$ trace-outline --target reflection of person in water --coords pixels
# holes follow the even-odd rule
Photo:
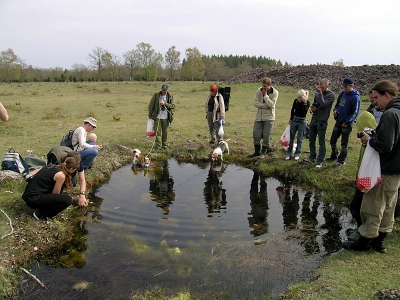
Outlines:
[[[342,228],[340,221],[342,215],[338,208],[334,207],[332,204],[324,204],[323,215],[325,219],[325,223],[320,227],[327,230],[323,235],[322,238],[323,245],[327,253],[333,253],[339,251],[342,247],[342,243],[340,235],[340,231]]]
[[[304,199],[302,203],[301,218],[302,229],[301,230],[302,235],[301,236],[302,241],[301,244],[304,248],[306,253],[311,254],[320,253],[319,244],[317,240],[318,234],[318,219],[317,221],[318,209],[320,204],[319,200],[315,198],[311,206],[311,198],[312,194],[311,192],[307,192],[304,197]]]
[[[282,195],[280,197],[280,201],[282,205],[283,209],[282,215],[283,215],[284,228],[285,230],[289,230],[295,228],[297,225],[298,220],[299,202],[299,197],[297,189],[293,189],[293,194],[291,198],[290,193],[291,190],[290,187],[285,187],[284,189],[285,195],[284,199]],[[278,194],[279,196],[279,192],[277,187]]]
[[[155,169],[154,175],[154,179],[150,179],[150,190],[152,201],[154,201],[158,204],[156,206],[161,208],[164,214],[169,214],[169,208],[172,203],[175,199],[175,194],[173,188],[174,182],[173,178],[169,174],[168,165],[167,161],[161,163],[161,167]]]
[[[220,213],[222,209],[226,209],[226,191],[223,187],[223,183],[221,179],[228,165],[221,163],[219,164],[211,164],[207,179],[205,183],[204,192],[205,201],[208,207],[208,213],[211,214],[216,213]],[[207,216],[212,217],[212,214]]]
[[[261,175],[255,170],[253,176],[251,183],[250,194],[250,201],[251,211],[248,218],[250,228],[254,230],[250,233],[254,236],[259,236],[268,232],[269,225],[267,220],[268,214],[268,198],[266,177]]]

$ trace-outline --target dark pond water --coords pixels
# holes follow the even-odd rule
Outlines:
[[[113,173],[108,184],[103,185],[97,192],[86,212],[78,219],[75,238],[66,248],[33,263],[29,268],[49,289],[45,291],[28,278],[21,283],[21,299],[128,299],[134,291],[147,289],[158,284],[168,291],[178,291],[183,288],[200,297],[209,298],[217,295],[222,299],[259,299],[263,297],[276,298],[288,285],[310,280],[312,273],[325,257],[341,249],[341,241],[345,236],[344,230],[350,226],[350,216],[347,209],[324,204],[323,197],[303,190],[292,184],[285,184],[275,179],[260,176],[252,170],[232,164],[225,164],[212,167],[208,164],[200,165],[178,162],[172,158],[148,170],[132,170],[129,165]]]

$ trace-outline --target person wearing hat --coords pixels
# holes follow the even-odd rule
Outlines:
[[[154,120],[154,128],[156,133],[155,144],[155,150],[163,149],[167,149],[168,145],[167,141],[168,137],[168,126],[172,123],[173,117],[173,113],[172,111],[175,107],[173,96],[168,92],[169,88],[168,84],[163,84],[160,91],[155,93],[151,99],[148,108],[148,118]]]
[[[84,120],[84,124],[76,129],[75,130],[72,137],[72,143],[74,146],[74,150],[80,154],[84,169],[91,168],[93,161],[98,154],[98,150],[102,148],[100,145],[91,145],[86,142],[87,138],[87,134],[93,131],[97,126],[97,120],[92,117],[89,117]]]
[[[333,161],[337,160],[333,167],[340,167],[344,165],[348,150],[348,142],[355,120],[359,113],[360,107],[360,94],[354,87],[354,81],[352,78],[346,77],[343,81],[342,85],[343,91],[338,97],[336,104],[333,110],[333,115],[336,122],[333,129],[330,140],[330,143],[332,151],[331,155],[325,161]],[[339,152],[337,145],[337,141],[341,135],[341,151]]]

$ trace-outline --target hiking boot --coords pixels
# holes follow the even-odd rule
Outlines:
[[[341,167],[345,165],[345,162],[337,162],[332,166],[337,167]]]
[[[383,244],[383,240],[386,238],[387,234],[388,233],[379,232],[379,236],[372,240],[371,245],[372,249],[381,253],[386,253],[387,250],[386,249],[385,245]]]
[[[287,155],[285,158],[285,160],[290,160],[291,156]]]
[[[255,149],[254,153],[248,155],[249,158],[255,157],[260,155],[261,154],[260,151],[261,146],[259,145],[254,145],[254,149]]]
[[[264,146],[262,146],[261,154],[259,155],[259,159],[264,159],[268,150],[268,147]]]
[[[294,160],[299,160],[299,155],[295,155],[294,158]]]
[[[361,234],[357,231],[347,237],[348,241],[358,241],[359,237],[360,239]]]
[[[215,141],[214,140],[210,140],[209,143],[210,144],[215,144]]]
[[[324,160],[329,161],[334,161],[338,158],[334,156],[329,156],[331,157],[328,157]]]
[[[323,164],[322,163],[316,164],[315,168],[316,167],[317,168],[322,168]]]
[[[342,243],[343,248],[352,251],[367,251],[371,250],[371,246],[370,243],[372,239],[364,237],[361,234],[359,238],[357,241],[346,241]]]

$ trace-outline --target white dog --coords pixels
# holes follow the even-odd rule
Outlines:
[[[229,147],[227,141],[221,140],[218,144],[216,148],[214,150],[211,156],[212,162],[215,162],[219,160],[223,161],[223,154],[226,150],[228,155],[229,153]]]

